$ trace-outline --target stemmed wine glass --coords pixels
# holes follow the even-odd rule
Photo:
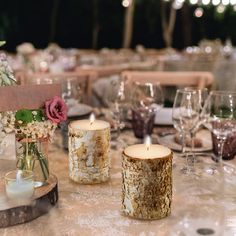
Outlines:
[[[189,135],[191,139],[191,152],[187,155],[186,156],[186,161],[187,165],[185,171],[190,172],[194,170],[194,166],[193,143],[193,137],[196,131],[199,124],[201,107],[201,94],[198,90],[192,89],[188,89],[184,88],[186,89],[179,89],[177,90],[174,102],[172,113],[172,119],[174,127],[175,127],[180,134],[182,141],[181,139],[182,147],[182,153],[185,154],[186,143],[185,140],[186,136]]]
[[[123,142],[120,138],[121,128],[125,127],[123,122],[122,124],[122,110],[126,103],[125,84],[123,80],[121,79],[111,79],[109,83],[109,85],[104,95],[104,101],[105,105],[109,108],[112,114],[114,125],[115,134],[116,134],[114,138],[116,142],[117,143],[113,146],[118,149],[118,146],[123,146]]]
[[[190,133],[191,141],[191,150],[192,160],[196,162],[196,157],[194,152],[193,149],[195,146],[194,138],[196,134],[197,131],[202,127],[203,123],[201,123],[205,120],[203,120],[201,115],[204,105],[205,102],[208,96],[208,89],[206,88],[198,89],[200,88],[189,87],[187,87],[183,89],[187,91],[191,91],[195,93],[196,93],[195,98],[195,99],[199,106],[199,111],[198,109],[199,114],[198,121],[197,123],[196,121],[195,128],[191,129]]]
[[[62,81],[62,97],[69,107],[72,107],[82,101],[83,96],[84,86],[81,82],[76,79],[78,78],[63,78]]]
[[[133,89],[131,99],[131,106],[133,122],[132,122],[134,133],[137,138],[143,138],[147,135],[151,135],[153,127],[155,116],[157,111],[158,111],[163,107],[164,101],[162,89],[159,82],[153,83],[143,83],[135,82],[133,86]]]
[[[183,90],[177,90],[174,101],[172,112],[172,122],[174,127],[177,131],[181,138],[181,153],[184,154],[185,154],[186,144],[185,139],[186,135],[184,132],[182,124],[181,115],[181,111],[180,109],[182,101],[184,96],[187,92]]]
[[[223,150],[224,146],[226,140],[230,134],[236,131],[236,120],[235,122],[236,114],[236,92],[226,91],[212,91],[208,97],[202,112],[202,118],[206,127],[212,132],[212,136],[216,137],[217,144],[216,146],[218,155],[215,161],[221,164],[223,154]]]

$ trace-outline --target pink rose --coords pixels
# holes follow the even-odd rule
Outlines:
[[[57,124],[61,122],[61,121],[65,121],[67,118],[67,107],[65,103],[60,97],[56,96],[54,96],[51,100],[47,100],[45,103],[46,117],[47,115],[48,119]]]

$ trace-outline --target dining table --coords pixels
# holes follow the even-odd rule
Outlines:
[[[111,165],[110,168],[110,178],[107,182],[100,184],[87,185],[74,182],[69,178],[69,165],[68,150],[63,148],[62,137],[62,133],[59,128],[56,132],[54,142],[50,144],[49,157],[49,162],[50,172],[54,174],[58,180],[58,187],[59,199],[57,204],[47,213],[29,222],[0,229],[0,235],[9,236],[17,235],[32,236],[46,235],[55,236],[59,235],[72,236],[100,235],[109,236],[118,235],[163,236],[176,235],[180,236],[199,235],[236,235],[236,160],[223,162],[223,185],[219,185],[212,175],[210,184],[207,179],[198,183],[199,178],[197,174],[190,173],[186,174],[181,171],[182,166],[184,166],[186,160],[178,151],[172,150],[173,154],[172,179],[173,185],[173,192],[171,210],[171,215],[159,220],[141,220],[132,218],[125,216],[121,210],[122,172],[122,153],[124,148],[110,148]],[[171,125],[156,125],[152,137],[153,143],[158,143],[158,136],[164,137],[175,130]],[[14,158],[6,159],[3,152],[0,162],[0,173],[2,182],[5,173],[15,167],[15,162]],[[133,144],[142,142],[142,140],[135,138],[132,129],[124,129],[121,133],[121,138],[127,146]],[[200,152],[198,162],[204,164],[206,160],[211,159],[212,151]],[[206,213],[200,214],[205,207],[208,206]],[[207,190],[214,189],[211,193]]]

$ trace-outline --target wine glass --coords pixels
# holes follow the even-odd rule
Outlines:
[[[118,146],[123,146],[123,142],[120,138],[121,129],[124,127],[124,123],[122,121],[122,115],[123,107],[124,109],[126,103],[125,84],[123,80],[121,79],[111,79],[104,95],[104,102],[106,106],[110,109],[112,115],[113,125],[115,133],[115,136],[112,137],[116,140],[116,142],[113,146],[115,147],[113,148],[118,148]]]
[[[191,87],[187,87],[183,90],[196,92],[196,101],[198,102],[199,106],[199,116],[198,121],[195,126],[195,128],[191,130],[190,134],[191,140],[191,154],[193,157],[193,161],[197,162],[196,157],[196,156],[193,150],[193,149],[195,146],[195,144],[194,139],[197,131],[199,130],[203,123],[201,123],[205,120],[203,120],[201,115],[204,105],[205,102],[208,96],[208,89],[206,88],[198,89],[200,88]]]
[[[84,85],[76,78],[72,78],[68,77],[70,78],[62,78],[62,97],[68,106],[70,108],[76,105],[80,102],[82,102],[83,97]]]
[[[172,113],[172,118],[173,124],[175,128],[180,133],[181,139],[182,148],[181,150],[182,154],[186,154],[186,144],[185,140],[187,135],[189,135],[191,139],[191,152],[188,154],[186,156],[186,169],[184,168],[187,172],[190,172],[194,170],[194,166],[193,143],[193,137],[196,130],[197,130],[196,127],[198,127],[200,117],[201,103],[201,93],[197,90],[183,88],[185,89],[179,89],[177,90],[174,102]]]
[[[236,131],[236,123],[235,119],[236,115],[236,92],[226,91],[212,91],[208,97],[202,112],[202,117],[204,124],[212,133],[213,138],[216,138],[217,145],[216,146],[217,149],[215,153],[219,154],[215,157],[215,161],[221,164],[223,153],[223,149],[227,138]]]
[[[186,92],[183,90],[177,90],[174,101],[172,112],[172,122],[174,127],[177,131],[179,134],[181,138],[181,153],[184,154],[185,154],[186,149],[185,136],[186,136],[183,129],[182,124],[181,115],[180,111],[181,112],[180,108],[183,97]]]
[[[132,116],[133,120],[132,124],[135,136],[138,138],[143,138],[147,135],[151,135],[152,133],[153,126],[156,113],[158,111],[163,107],[164,101],[162,89],[159,82],[153,83],[143,83],[135,82],[133,86],[133,89],[131,99],[131,104]]]

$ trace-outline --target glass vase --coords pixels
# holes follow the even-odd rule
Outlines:
[[[49,177],[48,155],[48,138],[39,138],[35,139],[29,138],[23,138],[19,136],[21,135],[16,135],[16,152],[17,164],[17,168],[21,170],[28,170],[33,171],[34,175],[34,183],[35,187],[39,187],[44,185],[47,184],[47,181]]]

